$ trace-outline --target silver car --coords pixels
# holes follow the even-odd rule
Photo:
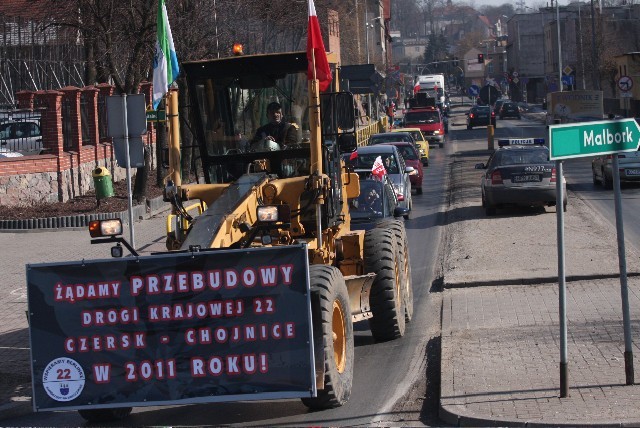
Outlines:
[[[620,177],[620,181],[624,182],[640,181],[640,152],[634,152],[618,153],[618,158]],[[605,189],[613,189],[612,159],[612,155],[601,155],[592,159],[592,166],[593,184],[600,182]]]
[[[383,144],[370,146],[358,147],[356,151],[352,153],[344,154],[343,158],[346,164],[352,167],[357,172],[362,175],[367,175],[371,173],[376,158],[380,157],[385,166],[386,171],[388,176],[391,180],[399,202],[399,206],[410,210],[403,217],[407,220],[410,216],[410,211],[412,207],[411,184],[409,176],[416,173],[415,168],[406,166],[404,159],[395,146]]]

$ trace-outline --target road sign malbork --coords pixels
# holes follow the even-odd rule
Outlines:
[[[640,145],[640,128],[634,119],[624,119],[612,121],[599,121],[549,126],[550,136],[550,160],[557,160],[633,151],[637,150]]]

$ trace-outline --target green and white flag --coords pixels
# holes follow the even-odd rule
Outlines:
[[[157,31],[156,49],[153,64],[153,109],[157,110],[158,105],[168,90],[169,86],[175,81],[179,73],[179,67],[172,36],[167,14],[166,6],[164,0],[158,0]]]

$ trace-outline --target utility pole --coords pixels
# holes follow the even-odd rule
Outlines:
[[[590,4],[591,12],[591,45],[592,67],[592,82],[594,90],[600,90],[599,74],[599,70],[598,72],[599,65],[597,61],[596,54],[595,24],[595,13],[594,2],[595,1],[591,0]]]
[[[558,66],[559,88],[561,92],[563,90],[562,77],[562,69],[561,46],[561,38],[560,21],[559,8],[559,4],[558,0],[556,0],[556,15],[557,20],[556,21],[557,27],[558,61]]]

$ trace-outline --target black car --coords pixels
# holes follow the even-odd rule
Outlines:
[[[360,194],[357,198],[349,199],[349,208],[353,229],[366,230],[373,228],[380,221],[390,217],[397,218],[408,214],[408,209],[400,207],[393,185],[386,175],[381,180],[370,178],[360,178]]]
[[[496,120],[495,111],[488,106],[475,105],[466,113],[467,117],[467,129],[469,130],[476,126],[486,126],[490,125],[496,126]]]
[[[486,164],[482,163],[476,164],[474,168],[484,170],[481,181],[482,205],[488,216],[496,215],[496,209],[505,206],[556,206],[556,175],[555,162],[549,160],[549,150],[544,144],[544,139],[523,138],[519,139],[498,140],[499,148],[491,156]],[[566,182],[563,177],[562,187],[563,191],[563,211],[567,208]]]
[[[515,118],[519,120],[521,119],[521,115],[519,106],[513,102],[506,102],[502,104],[502,105],[499,111],[499,115],[500,119],[511,118]]]

